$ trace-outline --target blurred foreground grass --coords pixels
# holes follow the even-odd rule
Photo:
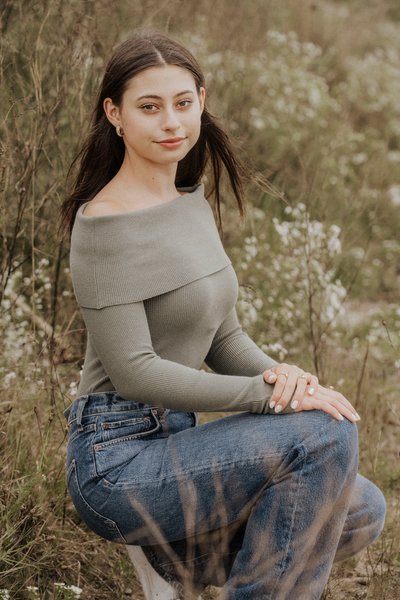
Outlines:
[[[311,370],[346,394],[360,412],[360,472],[383,488],[389,508],[385,532],[369,550],[334,568],[325,596],[327,600],[368,598],[394,600],[400,596],[399,456],[400,282],[400,245],[398,235],[400,208],[400,11],[397,1],[253,1],[236,4],[206,0],[120,2],[111,10],[106,0],[28,3],[18,0],[0,6],[1,58],[0,226],[2,235],[0,327],[3,341],[0,357],[1,388],[0,407],[0,588],[4,597],[52,599],[75,597],[56,583],[82,588],[82,599],[142,598],[124,548],[105,542],[90,532],[80,521],[65,491],[64,472],[66,429],[62,412],[74,397],[85,348],[85,330],[74,299],[68,266],[68,241],[56,239],[56,222],[65,187],[65,173],[85,130],[96,87],[111,48],[137,25],[150,24],[169,32],[191,48],[206,71],[209,106],[239,143],[244,158],[255,164],[283,193],[285,202],[250,185],[248,219],[241,231],[237,226],[238,217],[227,194],[223,208],[224,244],[234,263],[241,286],[238,306],[243,327],[268,354]],[[211,413],[201,415],[201,422],[224,415]]]

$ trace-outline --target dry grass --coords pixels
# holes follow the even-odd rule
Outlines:
[[[2,108],[0,154],[0,219],[1,241],[0,274],[0,326],[4,342],[0,360],[2,383],[0,402],[0,589],[10,589],[11,599],[30,599],[26,586],[39,586],[41,600],[59,600],[54,584],[60,581],[82,587],[85,600],[108,600],[143,597],[124,548],[100,540],[82,524],[66,492],[64,477],[66,430],[62,411],[70,402],[69,384],[76,381],[86,345],[83,324],[73,296],[68,264],[68,243],[56,237],[57,212],[66,189],[65,174],[85,130],[98,79],[112,47],[133,27],[149,23],[170,32],[192,48],[202,58],[221,51],[242,53],[246,57],[255,56],[265,47],[265,30],[297,31],[300,41],[310,41],[323,48],[323,57],[317,66],[331,90],[346,78],[348,57],[362,57],[370,50],[392,43],[387,26],[397,26],[400,16],[397,2],[332,2],[260,0],[237,4],[207,0],[120,2],[112,10],[105,0],[93,2],[50,0],[30,5],[23,0],[7,1],[0,8],[0,68]],[[355,398],[360,415],[360,471],[383,489],[389,508],[384,534],[366,552],[334,567],[324,600],[362,599],[396,600],[400,594],[400,547],[398,434],[400,422],[397,361],[399,352],[396,321],[385,339],[367,344],[366,304],[385,306],[398,300],[398,249],[384,255],[384,240],[396,240],[399,212],[385,200],[385,189],[395,182],[393,163],[388,163],[384,149],[400,150],[398,137],[383,132],[371,150],[371,162],[365,172],[351,172],[343,177],[344,187],[351,189],[348,199],[333,193],[322,196],[327,173],[318,171],[317,148],[310,142],[296,155],[285,151],[269,165],[267,159],[260,165],[276,184],[283,186],[289,199],[304,197],[322,220],[336,218],[349,238],[345,251],[364,243],[370,253],[360,272],[348,309],[359,312],[358,347],[344,330],[341,337],[329,339],[323,347],[324,376],[329,383],[341,382],[341,388],[351,400]],[[239,79],[234,64],[227,76],[233,85],[218,84],[209,65],[211,108],[228,123],[237,122],[251,160],[260,161],[278,138],[264,139],[262,131],[251,135],[247,120],[249,109],[259,101],[245,85],[234,86]],[[376,131],[371,129],[374,117],[353,106],[340,120],[375,139]],[[254,194],[255,204],[272,215],[282,212],[276,201]],[[241,245],[233,214],[228,214],[227,241]],[[343,260],[343,276],[352,275],[353,264],[346,253]],[[294,361],[311,360],[306,347],[290,358]],[[201,422],[218,418],[225,413],[202,413]],[[218,598],[218,590],[209,588],[204,598]],[[381,261],[374,271],[368,271],[375,260]],[[379,191],[378,196],[367,193],[369,187]],[[335,121],[328,133],[334,136]],[[6,291],[13,280],[12,294]]]

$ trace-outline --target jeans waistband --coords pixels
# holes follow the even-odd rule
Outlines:
[[[106,412],[120,411],[124,411],[147,408],[152,410],[158,416],[164,418],[170,410],[164,408],[124,399],[114,390],[109,392],[101,392],[82,395],[75,399],[71,405],[62,413],[69,423],[76,419],[78,426],[81,425],[82,416],[94,415]]]

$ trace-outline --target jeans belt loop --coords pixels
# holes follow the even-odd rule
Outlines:
[[[83,429],[82,428],[82,417],[84,408],[88,400],[88,396],[86,395],[78,399],[78,403],[76,415],[76,422],[79,430]]]
[[[153,413],[154,414],[158,416],[161,423],[165,422],[165,419],[166,415],[169,411],[170,410],[162,407],[155,407],[151,409]]]

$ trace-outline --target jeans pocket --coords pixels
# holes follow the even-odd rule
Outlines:
[[[162,432],[162,428],[156,412],[151,409],[142,409],[142,415],[130,416],[125,415],[123,419],[116,414],[109,415],[99,424],[99,428],[102,432],[101,437],[102,441],[93,444],[92,448],[96,473],[100,477],[107,477],[108,483],[115,483],[123,467],[136,456],[150,443],[157,437],[157,432]]]
[[[110,445],[122,441],[127,441],[131,439],[136,439],[140,437],[144,437],[156,431],[161,427],[157,417],[151,412],[151,408],[139,411],[132,411],[132,415],[125,415],[122,417],[120,413],[110,413],[106,418],[102,418],[98,425],[101,432],[101,443]]]
[[[74,505],[80,517],[93,532],[107,540],[119,543],[126,544],[127,542],[116,523],[112,520],[102,515],[91,506],[84,497],[82,493],[78,478],[76,460],[72,459],[67,472],[67,484],[68,490]]]

